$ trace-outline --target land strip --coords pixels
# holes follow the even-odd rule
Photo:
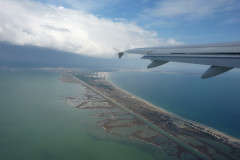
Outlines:
[[[217,138],[213,134],[209,134],[209,131],[202,127],[190,122],[187,122],[163,110],[159,110],[158,108],[147,102],[128,94],[107,81],[106,74],[86,73],[73,73],[78,78],[74,80],[100,95],[108,101],[118,107],[124,110],[143,122],[147,125],[181,146],[186,149],[197,155],[202,159],[239,159],[239,151],[237,147],[236,148],[237,143],[233,145],[229,144],[228,139],[221,139]],[[155,140],[149,139],[144,139],[150,143],[156,144]],[[139,134],[137,131],[135,135]]]

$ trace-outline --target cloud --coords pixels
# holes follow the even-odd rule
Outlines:
[[[237,9],[239,9],[240,4],[238,0],[161,0],[163,1],[156,2],[154,7],[149,9],[145,9],[145,14],[147,14],[150,16],[154,17],[167,18],[171,19],[171,18],[192,19],[198,19],[207,18],[219,14]]]
[[[122,49],[126,49],[138,47],[158,46],[168,44],[168,42],[158,38],[156,32],[145,30],[137,25],[126,21],[120,22],[113,21],[110,19],[99,18],[91,14],[88,14],[84,12],[72,9],[68,9],[61,6],[57,7],[52,5],[40,3],[35,1],[25,0],[17,1],[19,0],[0,0],[0,41],[8,42],[19,45],[29,45],[52,48],[69,52],[94,56],[99,56],[110,57],[115,56],[115,52],[112,47]]]
[[[106,6],[114,3],[118,3],[117,2],[116,0],[115,1],[111,0],[101,0],[101,2],[98,1],[100,0],[58,0],[57,2],[61,4],[63,4],[70,7],[71,8],[85,11],[86,12],[94,12],[94,11],[103,9]],[[56,1],[54,0],[49,0],[51,1],[48,0],[49,4],[50,3],[56,4]]]

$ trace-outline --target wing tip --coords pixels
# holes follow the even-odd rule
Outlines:
[[[119,52],[118,55],[119,59],[123,57],[122,56],[124,55],[124,52]]]

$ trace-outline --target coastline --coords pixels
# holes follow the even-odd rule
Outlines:
[[[227,134],[214,128],[208,126],[204,124],[202,124],[198,122],[181,117],[180,116],[173,113],[162,108],[162,107],[155,105],[150,102],[135,95],[127,91],[116,85],[112,82],[109,79],[109,72],[102,72],[104,76],[103,78],[114,87],[133,98],[143,102],[152,107],[155,111],[159,112],[164,113],[186,123],[189,123],[199,127],[204,128],[204,129],[212,132],[216,134],[216,136],[224,137],[228,139],[228,141],[231,141],[231,144],[235,144],[236,143],[240,144],[240,139],[233,136]],[[238,147],[240,147],[239,145]]]
[[[141,140],[149,144],[153,144],[164,150],[163,151],[171,156],[170,152],[181,159],[181,155],[187,152],[196,156],[200,159],[240,159],[240,145],[239,140],[210,128],[195,122],[189,121],[183,118],[158,107],[145,100],[127,92],[111,82],[109,79],[109,72],[73,72],[72,75],[75,82],[79,78],[79,83],[84,85],[88,90],[87,96],[90,101],[92,96],[97,94],[101,97],[99,102],[102,102],[104,97],[106,102],[116,109],[121,110],[121,114],[111,111],[107,108],[101,105],[93,108],[92,103],[80,105],[78,108],[94,109],[102,110],[103,113],[96,115],[97,116],[110,117],[105,120],[99,122],[99,123],[103,129],[112,134],[125,137],[122,133],[121,130],[125,132],[133,132],[127,138]],[[141,127],[139,128],[131,127],[134,125]],[[141,126],[144,126],[146,130],[142,130]],[[133,116],[131,121],[128,116]]]
[[[160,152],[166,152],[167,156],[172,157],[180,157],[185,154],[188,153],[190,157],[196,157],[196,159],[209,159],[209,157],[195,149],[193,147],[181,140],[163,130],[140,115],[124,106],[107,95],[103,90],[98,88],[90,83],[91,81],[84,79],[84,80],[75,75],[69,76],[62,78],[65,82],[78,83],[86,88],[85,98],[82,98],[87,102],[85,102],[73,107],[81,109],[91,109],[89,110],[97,109],[100,113],[92,115],[100,118],[106,117],[103,120],[97,121],[97,125],[106,131],[114,135],[134,140],[143,142],[150,145],[159,148],[155,151]],[[69,97],[65,98],[66,103],[67,101],[76,99],[73,97]],[[129,135],[124,135],[124,131],[131,134]],[[159,139],[165,140],[160,143],[159,145]],[[170,150],[171,154],[167,152],[170,146]],[[122,129],[119,131],[114,129],[117,128]],[[95,84],[102,84],[99,81]],[[100,104],[98,103],[104,103],[104,106]],[[89,105],[87,101],[91,101]],[[92,76],[90,79],[94,79]],[[103,82],[106,82],[105,78]],[[101,80],[103,80],[102,76]],[[129,128],[134,127],[131,129]],[[160,149],[161,151],[157,150]],[[120,131],[123,130],[123,132]]]

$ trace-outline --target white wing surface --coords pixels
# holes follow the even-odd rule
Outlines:
[[[229,43],[208,44],[204,45],[188,45],[176,46],[160,47],[142,48],[138,48],[127,50],[123,52],[118,53],[120,59],[124,53],[131,54],[142,54],[144,59],[148,59],[152,61],[146,68],[151,68],[159,66],[171,61],[175,62],[179,62],[199,64],[209,65],[211,66],[202,76],[203,79],[212,77],[221,74],[234,68],[240,68],[240,42],[233,42]]]

